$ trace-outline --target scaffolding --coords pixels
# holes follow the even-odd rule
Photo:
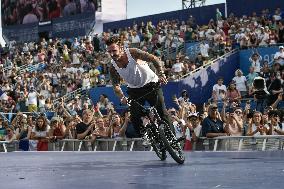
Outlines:
[[[187,9],[191,8],[200,7],[205,5],[206,0],[182,0],[182,7],[183,9]]]

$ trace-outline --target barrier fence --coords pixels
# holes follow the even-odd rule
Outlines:
[[[284,135],[266,135],[264,136],[231,136],[211,138],[207,138],[201,137],[195,142],[191,141],[192,147],[192,151],[268,151],[283,150],[284,144]],[[153,150],[151,146],[142,146],[142,139],[138,138],[119,138],[117,139],[97,139],[93,144],[88,140],[67,139],[59,140],[55,142],[48,142],[48,150],[51,151],[151,151]],[[19,151],[19,141],[5,142],[7,141],[0,141],[0,152],[6,152]],[[30,140],[30,145],[36,141]],[[36,148],[30,149],[32,151],[36,151]]]

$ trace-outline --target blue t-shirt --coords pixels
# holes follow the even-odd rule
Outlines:
[[[202,125],[202,136],[205,137],[206,137],[207,133],[224,133],[223,123],[222,121],[218,119],[215,121],[211,119],[208,117],[206,117],[203,121],[201,125]]]

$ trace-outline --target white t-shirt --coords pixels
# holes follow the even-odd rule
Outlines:
[[[274,128],[276,128],[278,130],[284,131],[284,123],[280,123],[275,127],[274,125]],[[280,135],[278,133],[274,131],[274,129],[272,131],[272,135]],[[280,125],[282,125],[282,129],[281,130]]]
[[[202,57],[209,57],[208,51],[209,49],[209,45],[207,44],[200,44],[200,50]]]
[[[133,35],[132,39],[132,43],[140,43],[140,39],[138,35],[137,35],[134,37]]]
[[[217,96],[217,100],[222,100],[224,98],[227,91],[226,86],[225,85],[221,85],[221,86],[217,84],[216,83],[213,87],[213,91],[216,91]]]
[[[90,78],[84,78],[82,81],[82,86],[85,90],[86,89],[90,88],[91,84],[90,82]]]
[[[77,52],[72,54],[72,60],[73,58],[72,64],[80,64],[80,60]]]
[[[177,63],[176,63],[172,66],[173,72],[177,73],[182,72],[182,71],[184,67],[183,63],[179,63],[181,62]]]
[[[282,66],[284,65],[284,52],[276,52],[274,56],[274,59],[278,59],[279,60],[274,60]]]
[[[237,82],[236,83],[236,89],[240,91],[247,91],[246,84],[245,86],[246,78],[247,77],[243,76],[239,77],[237,76],[233,78],[233,81]]]
[[[195,129],[194,127],[194,132],[197,137],[200,137],[201,135],[201,133],[202,125],[198,125]]]
[[[30,92],[28,95],[28,104],[31,105],[37,105],[37,93],[35,92]]]
[[[269,34],[267,33],[263,33],[265,34],[259,34],[259,39],[262,41],[258,44],[261,46],[264,46],[268,44],[267,41],[268,39],[269,41]]]
[[[50,126],[48,125],[45,131],[36,131],[34,127],[32,130],[32,132],[35,133],[35,137],[47,137],[47,135],[50,129]]]
[[[39,99],[39,108],[41,108],[45,106],[45,99]]]
[[[254,67],[255,72],[260,72],[261,67],[260,62],[262,59],[261,55],[259,58],[259,60],[258,58],[255,62],[252,58],[249,58],[250,63],[251,61],[251,66]]]

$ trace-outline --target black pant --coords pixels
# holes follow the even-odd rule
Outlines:
[[[158,113],[162,120],[166,122],[169,125],[174,133],[174,129],[168,113],[165,105],[164,100],[163,92],[161,88],[158,83],[156,83],[152,82],[140,88],[128,88],[127,92],[130,98],[136,100],[139,104],[144,105],[145,105],[146,100],[150,105],[150,106],[154,106],[157,110]],[[134,103],[132,103],[130,109],[131,116],[131,120],[136,131],[140,136],[142,136],[144,132],[143,131],[144,127],[142,122],[141,117],[143,117],[143,112],[141,107]]]

